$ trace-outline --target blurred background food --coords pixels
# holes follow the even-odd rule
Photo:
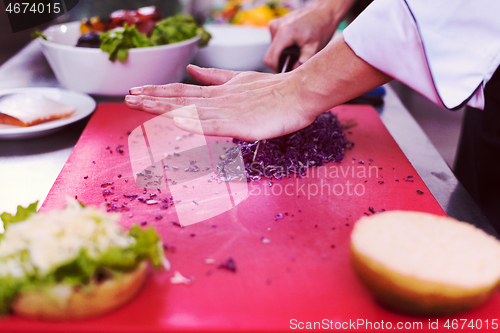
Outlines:
[[[0,45],[3,45],[0,49],[0,65],[11,57],[31,40],[31,34],[35,29],[42,30],[52,25],[67,22],[78,21],[84,18],[90,18],[94,16],[103,17],[108,16],[117,9],[134,10],[140,7],[155,5],[164,17],[170,16],[182,11],[183,6],[180,0],[143,0],[139,1],[135,0],[86,0],[84,1],[79,1],[75,8],[53,21],[37,27],[16,33],[12,33],[6,11],[0,11]]]
[[[97,39],[100,48],[92,47],[78,47],[77,43],[81,37],[82,22],[78,21],[52,26],[43,31],[45,38],[37,38],[43,53],[60,84],[67,89],[90,94],[112,96],[125,96],[131,87],[149,84],[162,84],[180,82],[183,78],[186,66],[191,62],[196,53],[198,45],[202,38],[197,34],[198,28],[190,16],[178,14],[154,24],[152,35],[141,34],[134,26],[128,27],[125,22],[123,28],[106,32],[100,32]],[[93,32],[83,35],[96,34]]]
[[[202,25],[198,25],[191,15],[184,15],[180,13],[165,18],[164,19],[156,6],[149,6],[131,10],[124,10],[120,9],[113,12],[107,17],[95,17],[80,19],[79,30],[80,35],[76,47],[93,48],[99,48],[103,51],[108,53],[111,61],[119,60],[124,63],[128,58],[128,50],[135,48],[145,48],[153,46],[159,46],[181,42],[192,38],[198,35],[200,38],[198,42],[199,47],[206,46],[210,38],[210,34],[205,31]],[[75,46],[74,42],[68,44],[65,38],[62,44]],[[59,42],[53,38],[48,38],[49,41]],[[46,30],[53,30],[52,27]],[[42,38],[47,39],[43,34]]]
[[[86,18],[90,20],[93,17],[107,17],[114,11],[118,9],[129,10],[134,10],[140,7],[151,6],[156,6],[164,18],[180,12],[193,15],[198,23],[240,23],[245,22],[245,24],[258,23],[269,20],[271,15],[282,15],[291,9],[300,7],[309,0],[189,0],[145,0],[141,1],[133,0],[86,0],[79,1],[75,8],[64,15],[49,23],[30,29],[16,33],[12,33],[6,11],[0,11],[0,49],[0,65],[11,57],[31,40],[31,34],[35,29],[43,30],[51,25],[80,20]],[[234,22],[229,22],[233,17],[238,14]]]
[[[194,15],[198,21],[204,22],[206,28],[213,37],[207,47],[199,50],[195,59],[195,63],[203,67],[210,67],[241,71],[266,71],[267,69],[263,63],[264,56],[271,42],[271,37],[267,27],[271,20],[285,15],[291,11],[299,8],[305,4],[306,0],[220,0],[204,1],[205,5],[200,7],[201,0],[186,0],[184,8]]]
[[[216,23],[224,23],[259,26],[267,26],[270,20],[283,16],[292,10],[299,7],[302,1],[268,0],[228,0],[221,4],[214,4],[211,14],[211,19]]]
[[[184,11],[190,13],[200,22],[210,24],[236,24],[240,25],[267,26],[269,21],[274,18],[280,17],[293,10],[301,7],[311,0],[182,0],[182,6]]]

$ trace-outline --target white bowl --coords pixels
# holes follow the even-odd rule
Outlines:
[[[197,44],[199,36],[185,41],[173,44],[143,48],[130,49],[127,62],[122,63],[117,60],[113,62],[108,59],[109,55],[97,48],[84,48],[75,46],[80,35],[80,21],[50,27],[43,32],[47,37],[47,41],[39,38],[43,52],[60,84],[68,89],[90,94],[115,96],[126,95],[131,87],[149,84],[163,84],[181,81],[186,67],[194,57],[198,49]]]
[[[199,66],[242,71],[265,69],[263,62],[264,56],[271,42],[271,37],[268,28],[225,24],[214,24],[212,25],[205,25],[205,29],[213,36],[207,47],[201,48],[198,52],[195,61]]]

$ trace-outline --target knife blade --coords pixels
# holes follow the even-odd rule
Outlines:
[[[291,71],[296,63],[300,57],[300,47],[295,43],[284,49],[280,55],[278,63],[278,68],[282,68],[280,73],[283,73]],[[259,152],[261,148],[266,142],[266,140],[258,140],[256,146],[252,161],[254,161]]]
[[[294,66],[297,62],[299,60],[301,51],[299,46],[295,43],[285,48],[280,55],[278,63],[278,68],[280,68],[282,73],[288,72],[292,70]]]

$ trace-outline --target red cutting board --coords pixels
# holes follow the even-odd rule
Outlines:
[[[308,169],[308,174],[302,178],[293,177],[281,180],[226,184],[209,181],[221,147],[229,146],[227,138],[207,138],[189,135],[174,128],[166,118],[157,123],[153,115],[127,109],[123,104],[100,104],[42,206],[41,211],[64,207],[65,196],[76,197],[85,204],[113,204],[116,210],[123,210],[121,223],[125,226],[138,223],[156,227],[168,248],[166,253],[172,267],[170,271],[152,272],[143,291],[129,304],[114,312],[96,319],[69,323],[53,323],[26,320],[15,316],[0,320],[0,331],[94,332],[233,331],[280,331],[320,324],[322,328],[376,329],[421,323],[424,330],[437,323],[442,330],[447,320],[466,319],[491,326],[500,308],[499,294],[478,309],[452,317],[430,318],[414,318],[390,312],[379,306],[356,277],[349,262],[349,236],[354,224],[360,217],[373,211],[403,209],[445,214],[388,132],[373,107],[348,105],[334,108],[341,122],[350,126],[346,135],[355,145],[345,153],[343,162],[330,163],[321,169]],[[208,142],[214,159],[195,162],[205,173],[170,169],[168,155],[185,153],[203,148],[203,142]],[[176,271],[193,279],[191,284],[171,284],[170,279]],[[145,185],[137,186],[134,175],[151,164],[159,173],[142,172]],[[218,267],[231,257],[236,267],[235,272]],[[162,201],[171,197],[181,201],[169,206]],[[161,179],[171,179],[167,190]],[[179,227],[180,220],[186,221],[190,225]],[[123,195],[137,195],[135,200]],[[187,174],[198,176],[184,179]]]

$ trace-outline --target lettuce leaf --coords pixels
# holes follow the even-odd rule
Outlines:
[[[53,272],[51,277],[50,275],[46,278],[54,282],[60,282],[75,286],[76,285],[82,285],[88,283],[95,272],[97,268],[97,264],[96,260],[89,256],[87,249],[81,249],[75,259],[57,268]]]
[[[26,278],[15,278],[9,275],[7,276],[0,277],[0,315],[7,315],[9,312],[11,302],[13,301],[23,286],[27,283],[28,279]]]
[[[211,36],[203,27],[199,27],[191,15],[185,15],[177,14],[177,15],[169,17],[155,24],[150,37],[145,34],[139,32],[134,25],[130,26],[124,25],[123,30],[116,30],[100,33],[101,44],[100,49],[109,54],[109,60],[114,61],[118,59],[121,63],[128,59],[128,49],[170,44],[190,39],[198,35],[201,37],[198,43],[200,47],[208,45]]]
[[[0,218],[3,222],[3,226],[4,230],[7,230],[8,226],[15,223],[24,221],[28,219],[34,212],[35,214],[37,210],[38,200],[25,208],[19,205],[17,208],[17,211],[15,215],[5,212],[0,214]],[[5,235],[0,233],[0,242]]]
[[[129,27],[126,23],[122,30],[115,30],[101,33],[100,36],[101,42],[100,49],[109,54],[109,60],[114,61],[117,59],[121,62],[128,60],[128,49],[153,46],[147,36],[139,32],[135,27],[135,24]]]
[[[93,257],[88,253],[87,249],[81,249],[76,257],[70,261],[53,268],[42,280],[51,281],[56,283],[61,282],[73,285],[82,285],[87,284],[100,268],[107,268],[119,272],[127,272],[135,269],[140,262],[144,260],[150,261],[155,268],[161,268],[162,264],[163,250],[159,246],[161,239],[155,229],[151,227],[143,229],[138,225],[133,225],[127,234],[137,240],[128,247],[119,247],[115,246],[109,248],[97,257]]]
[[[47,38],[43,33],[43,32],[37,29],[38,30],[33,31],[30,36],[32,40],[34,40],[39,37],[43,38],[41,39],[47,40]]]
[[[160,245],[161,239],[159,235],[154,228],[150,227],[143,229],[138,225],[133,225],[129,231],[129,236],[130,236],[136,239],[136,243],[132,244],[131,249],[137,254],[139,261],[145,260],[149,260],[152,264],[152,265],[158,269],[162,267],[163,250]]]
[[[160,245],[161,239],[155,228],[149,227],[144,229],[137,225],[133,225],[128,232],[128,236],[134,238],[135,242],[127,247],[111,247],[96,258],[92,257],[86,249],[81,249],[77,256],[72,260],[52,269],[51,271],[43,276],[37,276],[36,272],[22,278],[15,278],[9,275],[4,276],[0,276],[0,315],[4,315],[8,314],[11,302],[21,290],[43,286],[51,286],[57,283],[65,283],[72,286],[83,286],[89,284],[102,270],[123,273],[130,271],[136,268],[139,263],[144,260],[149,260],[155,268],[160,269],[163,263],[163,250]],[[23,219],[27,213],[26,209],[22,208],[16,215],[18,219]],[[30,211],[34,209],[30,204]],[[16,216],[11,218],[16,221]]]

